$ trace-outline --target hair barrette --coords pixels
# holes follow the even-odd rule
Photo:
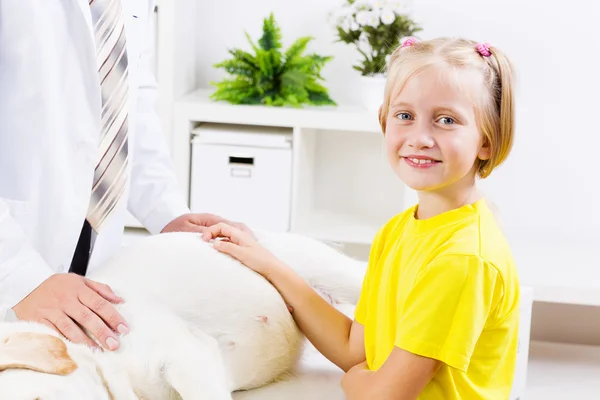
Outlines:
[[[477,51],[481,56],[486,57],[490,57],[492,54],[490,50],[490,45],[486,43],[477,43],[475,47]]]
[[[407,37],[402,43],[402,48],[411,46],[418,41],[417,40],[415,37]]]

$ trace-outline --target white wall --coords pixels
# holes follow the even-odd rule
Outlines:
[[[600,64],[600,7],[597,1],[583,0],[562,1],[549,0],[415,0],[414,4],[424,27],[421,37],[426,38],[442,35],[458,35],[489,42],[501,48],[513,59],[519,74],[517,102],[517,135],[514,150],[508,162],[481,185],[490,198],[498,205],[510,240],[514,242],[524,281],[546,279],[548,284],[600,285],[600,263],[592,258],[592,244],[600,242],[600,167],[597,154],[600,147],[600,99],[600,80],[598,71]],[[263,17],[273,10],[282,29],[284,44],[288,45],[299,35],[316,36],[308,50],[336,56],[324,72],[332,97],[341,102],[358,102],[356,87],[359,75],[350,67],[356,60],[356,51],[342,43],[334,43],[334,31],[327,19],[327,14],[343,0],[259,0],[199,1],[197,21],[198,83],[206,88],[209,81],[221,79],[223,73],[213,68],[213,64],[227,57],[226,48],[239,46],[249,49],[242,31],[247,30],[254,39],[259,37]],[[561,250],[580,245],[579,260]],[[548,263],[555,265],[548,270]]]

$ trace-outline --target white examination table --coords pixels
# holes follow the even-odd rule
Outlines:
[[[340,381],[343,375],[343,371],[330,362],[315,350],[313,346],[307,343],[300,366],[298,373],[294,376],[288,379],[271,384],[260,388],[247,391],[237,392],[233,395],[233,400],[344,400],[345,398],[340,386]]]

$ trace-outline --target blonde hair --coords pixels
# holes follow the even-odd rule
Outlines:
[[[388,65],[384,99],[379,116],[379,120],[384,134],[386,130],[386,122],[391,101],[402,89],[410,77],[429,66],[445,66],[456,72],[467,72],[478,71],[482,77],[486,90],[480,100],[475,102],[477,124],[490,148],[490,157],[486,160],[479,159],[477,174],[482,178],[486,177],[507,158],[512,148],[514,133],[514,101],[513,88],[514,84],[513,67],[510,61],[501,51],[494,47],[489,48],[491,55],[487,57],[482,56],[476,49],[477,42],[460,38],[442,38],[425,41],[417,41],[406,47],[399,46],[391,55]]]

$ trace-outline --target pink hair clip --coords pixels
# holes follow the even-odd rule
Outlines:
[[[403,42],[401,48],[402,46],[402,48],[411,46],[418,41],[417,40],[415,37],[407,37]]]
[[[486,43],[477,43],[475,47],[477,51],[481,56],[486,57],[490,57],[492,54],[490,50],[490,45]]]

